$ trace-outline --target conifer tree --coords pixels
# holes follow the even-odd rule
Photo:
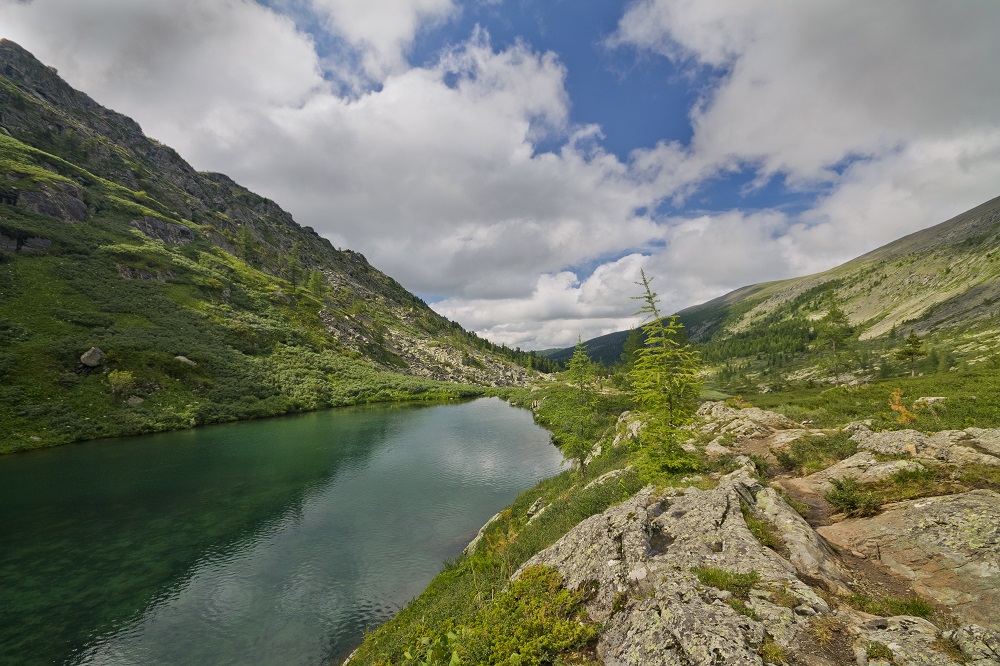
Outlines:
[[[683,327],[676,314],[664,319],[657,304],[658,295],[651,290],[650,281],[641,270],[642,281],[635,283],[643,288],[644,294],[634,298],[644,303],[637,314],[644,315],[647,321],[642,327],[646,339],[643,347],[638,350],[637,357],[630,375],[633,383],[635,399],[640,406],[671,429],[680,427],[691,421],[695,412],[701,385],[698,375],[700,364],[700,355],[683,341]]]
[[[830,350],[835,383],[838,387],[840,383],[841,361],[842,354],[847,350],[853,334],[853,330],[844,311],[831,299],[827,313],[819,322],[817,337],[820,344],[829,346]]]
[[[578,462],[581,478],[584,474],[586,460],[592,450],[592,445],[587,436],[587,426],[593,407],[593,378],[594,366],[586,351],[586,345],[579,336],[574,352],[569,361],[566,376],[568,382],[574,389],[574,408],[577,413],[574,421],[575,426],[572,432],[564,434],[561,439],[561,449],[565,458]]]
[[[896,353],[897,358],[903,361],[908,361],[911,369],[911,377],[915,377],[915,363],[918,358],[926,355],[923,346],[923,342],[912,329],[903,345]]]

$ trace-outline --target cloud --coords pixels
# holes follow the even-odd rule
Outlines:
[[[105,105],[138,118],[155,137],[168,140],[185,154],[191,153],[202,135],[211,135],[215,141],[245,141],[233,130],[244,124],[233,119],[251,117],[267,109],[299,105],[326,87],[311,37],[296,30],[292,21],[253,2],[239,0],[150,2],[123,0],[89,0],[85,4],[68,0],[34,0],[28,3],[0,3],[0,33],[32,51],[43,62],[56,66],[64,78]]]
[[[406,68],[405,54],[419,30],[442,23],[459,11],[457,5],[451,0],[309,0],[313,10],[322,20],[326,28],[333,34],[345,40],[358,56],[363,74],[373,81],[381,81],[386,75]]]
[[[555,346],[633,325],[638,269],[654,274],[666,311],[680,309],[747,284],[821,270],[994,197],[1000,174],[1000,41],[993,39],[1000,5],[983,2],[951,6],[925,0],[858,3],[751,0],[638,0],[629,4],[609,45],[669,59],[700,96],[689,112],[693,137],[684,143],[669,135],[622,158],[603,149],[601,127],[575,121],[564,59],[517,40],[497,49],[483,28],[420,64],[407,60],[417,38],[463,11],[455,0],[272,0],[269,7],[247,0],[34,0],[28,3],[0,0],[0,35],[16,40],[100,102],[136,118],[150,135],[173,146],[199,169],[222,171],[280,204],[335,243],[366,253],[371,262],[422,295],[442,298],[433,307],[499,342],[526,348]],[[801,209],[686,211],[685,203],[707,186],[749,169],[756,182],[797,194]]]
[[[997,126],[996,108],[1000,102],[1000,41],[995,39],[995,27],[1000,19],[1000,5],[993,3],[966,3],[960,8],[931,1],[889,0],[884,2],[844,4],[833,0],[810,2],[759,0],[640,0],[629,7],[609,43],[661,54],[686,67],[710,67],[722,73],[722,79],[691,112],[695,135],[689,148],[695,161],[721,165],[733,159],[757,164],[764,177],[783,173],[793,180],[837,180],[831,168],[849,157],[883,157],[907,142],[926,137],[951,138]]]

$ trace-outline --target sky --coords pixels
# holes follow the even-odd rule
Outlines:
[[[990,0],[626,0],[0,0],[0,36],[16,41],[100,103],[135,118],[146,134],[175,148],[198,170],[222,172],[277,203],[339,247],[358,251],[438,311],[497,343],[528,349],[552,348],[636,325],[636,281],[645,269],[666,313],[697,304],[748,284],[819,272],[1000,195],[1000,3]]]

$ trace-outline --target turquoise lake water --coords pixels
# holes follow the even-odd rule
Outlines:
[[[525,410],[514,409],[496,398],[458,404],[356,408],[140,437],[87,443],[0,458],[0,664],[144,665],[149,664],[324,664],[343,658],[359,641],[365,628],[380,625],[422,590],[445,562],[457,556],[483,523],[522,491],[559,470],[561,455]]]

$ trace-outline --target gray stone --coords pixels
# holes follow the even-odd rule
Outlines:
[[[88,212],[88,207],[82,199],[82,193],[80,189],[72,184],[60,182],[54,185],[44,185],[37,191],[20,191],[17,206],[33,213],[52,217],[71,222],[85,222]]]
[[[972,463],[1000,467],[1000,457],[979,452],[977,448],[996,452],[1000,436],[997,432],[971,428],[965,431],[949,430],[926,434],[913,430],[873,432],[866,427],[858,425],[852,428],[852,439],[857,442],[859,449],[882,455],[907,455],[917,458],[938,460],[958,465]]]
[[[877,666],[893,664],[897,666],[960,666],[956,662],[934,648],[939,632],[933,624],[921,618],[905,616],[872,619],[858,624],[855,630],[858,634],[853,647],[856,663],[862,666]],[[892,662],[878,659],[869,659],[866,654],[868,646],[873,642],[881,643],[893,652]]]
[[[97,347],[92,347],[80,356],[80,363],[88,367],[95,368],[100,366],[104,363],[105,355],[101,349]]]
[[[970,662],[971,666],[1000,666],[1000,632],[990,630],[978,625],[965,625],[951,632],[947,636]]]
[[[178,355],[173,358],[177,361],[183,364],[194,367],[198,364],[185,356],[181,355]]]
[[[21,251],[47,252],[51,247],[52,241],[47,239],[35,237],[28,237],[23,243],[20,248]]]
[[[138,396],[130,396],[125,402],[127,406],[132,407],[136,407],[144,403],[144,399]]]
[[[915,460],[902,459],[880,462],[870,451],[859,451],[858,453],[823,470],[802,478],[783,479],[781,483],[785,486],[795,488],[803,492],[824,495],[834,487],[830,481],[853,477],[862,483],[872,483],[886,479],[901,471],[918,471],[926,468]]]
[[[606,627],[598,643],[598,653],[605,664],[760,664],[758,652],[768,632],[781,646],[790,647],[809,620],[769,601],[772,591],[781,591],[816,613],[830,612],[827,603],[797,577],[796,564],[760,545],[747,528],[740,505],[797,526],[801,519],[774,491],[761,486],[746,467],[726,476],[712,491],[689,488],[659,493],[648,487],[629,500],[583,521],[556,543],[527,561],[526,566],[545,565],[560,571],[568,588],[588,590],[587,612]],[[755,572],[761,577],[747,603],[759,619],[746,617],[724,601],[730,593],[703,585],[691,570],[696,567],[715,567],[741,573]],[[823,559],[827,553],[820,547],[813,557]],[[825,569],[818,564],[809,569],[822,575]],[[782,535],[796,532],[785,525]],[[797,543],[789,543],[789,548],[801,549]]]
[[[859,551],[868,558],[878,560],[893,572],[910,581],[916,593],[946,606],[964,622],[977,624],[992,630],[1000,629],[1000,570],[1000,494],[989,490],[976,490],[961,494],[912,500],[888,505],[880,515],[818,528],[819,533],[838,548]]]
[[[17,253],[17,239],[9,237],[3,234],[0,234],[0,252],[5,252],[11,254]]]
[[[171,244],[182,245],[190,244],[195,239],[192,230],[184,225],[168,222],[157,218],[146,217],[130,221],[130,226],[138,230],[148,237]]]

